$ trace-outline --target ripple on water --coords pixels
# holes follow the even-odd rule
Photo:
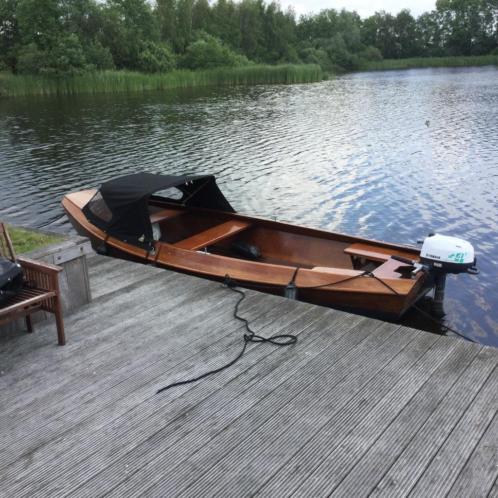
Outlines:
[[[60,198],[68,191],[91,187],[112,177],[142,169],[156,172],[215,173],[232,203],[241,211],[396,242],[413,243],[433,229],[470,239],[477,247],[481,276],[451,278],[448,293],[448,321],[482,341],[498,345],[498,303],[497,278],[498,217],[497,202],[498,180],[496,126],[498,119],[498,71],[494,68],[397,71],[355,74],[316,84],[184,91],[171,95],[160,94],[4,100],[0,104],[0,169],[2,180],[0,217],[23,224],[65,231],[71,229],[60,208]]]

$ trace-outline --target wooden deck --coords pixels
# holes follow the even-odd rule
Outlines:
[[[298,345],[287,348],[251,344],[245,357],[230,369],[197,383],[155,395],[156,389],[170,382],[190,377],[220,365],[237,354],[242,343],[242,325],[231,317],[237,295],[218,284],[135,264],[95,256],[90,263],[94,302],[66,318],[67,346],[57,347],[54,324],[39,326],[36,334],[5,334],[0,337],[0,491],[1,497],[81,497],[264,496],[446,496],[463,497],[498,496],[498,350],[250,291],[240,310],[263,335],[287,331],[299,335]]]

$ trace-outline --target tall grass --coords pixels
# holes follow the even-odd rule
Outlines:
[[[401,59],[388,59],[380,61],[365,61],[361,66],[360,70],[366,71],[381,70],[392,70],[416,68],[435,67],[465,67],[491,65],[498,65],[498,55],[486,55],[484,56],[466,56],[444,57],[425,57]]]
[[[282,84],[307,83],[323,80],[323,74],[319,65],[251,65],[232,68],[218,68],[209,70],[195,71],[179,70],[167,73],[149,74],[127,71],[105,71],[88,73],[60,78],[38,76],[16,75],[5,73],[0,73],[0,96],[55,95],[65,95],[78,94],[158,91],[180,88],[229,85]]]

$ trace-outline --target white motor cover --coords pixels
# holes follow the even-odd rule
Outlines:
[[[468,241],[454,237],[436,234],[425,239],[421,251],[421,259],[426,260],[443,263],[449,263],[455,265],[463,265],[467,266],[473,264],[475,259],[474,248]],[[440,266],[436,264],[435,266]]]

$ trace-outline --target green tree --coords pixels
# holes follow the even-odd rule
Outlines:
[[[192,16],[193,6],[194,0],[178,0],[177,5],[177,32],[175,42],[175,47],[180,53],[184,53],[187,47],[193,39]]]
[[[232,0],[219,0],[212,6],[212,14],[210,34],[218,38],[224,43],[234,48],[240,48],[241,44],[239,8]]]
[[[87,62],[90,65],[87,67],[102,70],[114,69],[115,66],[111,51],[108,47],[104,47],[99,40],[97,40],[86,43],[83,48]]]
[[[468,55],[488,53],[496,46],[495,32],[498,19],[498,3],[494,0],[437,0],[436,7],[442,21],[442,28],[445,38],[445,47],[449,55]]]
[[[0,0],[0,70],[2,65],[11,69],[10,70],[15,72],[17,60],[15,51],[20,41],[17,14],[18,0]]]
[[[298,62],[299,60],[295,47],[296,37],[296,23],[293,11],[282,12],[278,4],[272,2],[267,6],[263,15],[263,34],[264,54],[263,58],[265,62],[275,63],[276,62]]]
[[[73,75],[83,72],[88,69],[87,61],[80,40],[76,34],[72,33],[59,37],[49,51],[40,49],[36,43],[31,43],[22,47],[19,52],[17,67],[20,73],[41,74],[57,76]]]
[[[140,54],[144,42],[159,42],[159,27],[155,20],[151,6],[144,0],[108,0],[103,13],[104,34],[102,43],[111,51],[115,63],[118,68],[126,68],[137,69],[140,65]]]
[[[364,20],[362,30],[362,40],[365,45],[369,46],[373,46],[379,49],[385,58],[398,58],[401,53],[401,46],[398,40],[396,29],[396,21],[395,17],[388,13],[382,11],[377,13]]]
[[[202,30],[207,32],[210,31],[212,14],[211,9],[207,0],[195,0],[195,1],[192,7],[192,30]]]
[[[240,49],[248,58],[260,61],[264,58],[264,39],[263,20],[265,7],[262,0],[242,0],[238,7],[239,11],[240,39]]]
[[[176,64],[176,60],[175,56],[167,45],[155,43],[150,41],[148,42],[142,42],[138,58],[138,69],[142,71],[151,73],[160,72],[168,72],[175,68]]]
[[[20,37],[20,42],[24,45],[35,44],[39,50],[50,50],[57,44],[58,40],[62,35],[63,29],[62,18],[63,20],[63,12],[59,0],[19,0],[16,12]]]
[[[398,56],[401,58],[413,57],[421,53],[420,38],[417,22],[408,9],[404,9],[398,13],[394,20],[394,30],[396,39],[399,46],[399,52]]]
[[[176,0],[156,0],[156,9],[161,39],[173,45],[175,44],[177,23],[176,18]]]
[[[422,14],[417,20],[417,29],[419,34],[420,44],[420,52],[416,55],[431,56],[442,56],[446,53],[444,51],[443,36],[439,14],[436,10],[431,12]]]
[[[225,46],[219,40],[205,33],[202,37],[188,46],[185,53],[181,59],[181,66],[190,69],[209,69],[217,67],[231,67],[248,63],[246,58],[240,56]]]
[[[238,64],[250,60],[274,63],[285,61],[318,63],[325,69],[356,69],[362,60],[377,60],[382,57],[401,58],[417,56],[485,54],[498,51],[498,0],[438,0],[435,11],[424,13],[416,20],[408,10],[402,10],[396,16],[382,11],[362,20],[357,13],[346,10],[325,9],[317,14],[303,16],[297,21],[292,10],[284,11],[274,0],[0,0],[0,69],[9,68],[14,71],[54,74],[72,74],[93,69],[124,68],[146,71],[167,71],[174,67],[177,59],[187,67],[208,67]]]

